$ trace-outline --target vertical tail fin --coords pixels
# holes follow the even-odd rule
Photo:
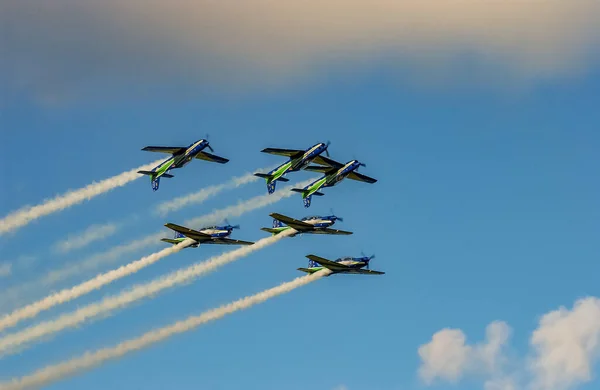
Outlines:
[[[307,197],[303,199],[304,206],[305,208],[309,208],[311,204],[312,195],[311,195],[307,196]]]
[[[283,226],[282,222],[277,219],[274,218],[273,221],[273,225],[272,223],[273,228],[283,227]]]

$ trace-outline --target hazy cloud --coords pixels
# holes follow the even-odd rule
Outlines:
[[[11,275],[12,271],[12,264],[10,263],[0,263],[0,278],[6,277]]]
[[[81,233],[69,235],[66,239],[58,242],[54,246],[54,250],[60,253],[66,253],[76,249],[79,249],[88,245],[95,241],[101,240],[114,234],[118,230],[118,225],[110,223],[106,224],[100,225],[91,225]]]
[[[481,376],[487,378],[484,382],[484,390],[568,390],[593,380],[593,367],[600,355],[600,299],[593,297],[577,300],[571,310],[563,307],[544,315],[541,319],[539,325],[532,334],[530,342],[532,349],[527,355],[528,364],[523,365],[513,364],[512,372],[507,373],[508,360],[503,352],[503,348],[510,337],[511,330],[504,322],[492,322],[486,329],[486,342],[475,346],[467,345],[464,333],[458,329],[444,329],[434,334],[430,342],[420,347],[418,351],[422,361],[419,373],[425,383],[430,384],[437,378],[455,383],[466,375]]]
[[[391,60],[410,73],[431,75],[450,65],[452,77],[458,69],[452,65],[458,56],[467,55],[490,70],[485,78],[497,81],[501,74],[508,74],[523,79],[532,79],[570,75],[585,70],[595,58],[600,41],[599,2],[595,0],[311,0],[298,1],[248,0],[243,1],[181,0],[168,1],[146,0],[87,2],[76,0],[56,0],[49,2],[26,0],[6,0],[0,6],[0,24],[3,30],[0,46],[0,55],[4,60],[0,77],[13,88],[48,100],[70,98],[82,93],[102,94],[120,86],[125,91],[147,91],[160,85],[174,87],[206,85],[237,89],[252,85],[261,88],[302,80],[328,69],[336,74],[351,68]],[[470,68],[462,76],[474,74]]]

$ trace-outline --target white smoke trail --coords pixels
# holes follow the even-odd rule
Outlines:
[[[234,189],[257,180],[262,179],[251,173],[246,173],[246,174],[236,177],[225,183],[205,188],[195,193],[190,194],[171,200],[159,204],[155,210],[155,213],[164,216],[170,212],[178,210],[189,205],[203,202],[207,199],[216,195],[225,190]],[[270,171],[273,167],[262,169],[260,171],[266,170]]]
[[[286,293],[317,280],[330,273],[328,269],[308,275],[302,276],[278,286],[238,300],[214,309],[209,310],[197,316],[192,316],[168,326],[150,331],[136,338],[125,341],[113,347],[100,349],[92,353],[89,352],[65,362],[43,368],[30,375],[14,379],[10,382],[0,383],[0,390],[19,390],[32,387],[44,386],[81,371],[90,369],[108,360],[117,359],[131,352],[137,351],[169,338],[174,335],[189,331],[209,322],[214,321],[234,312],[246,309],[275,297]]]
[[[165,159],[161,159],[101,181],[90,184],[83,188],[65,193],[36,206],[27,206],[13,212],[0,220],[0,235],[17,229],[29,223],[34,220],[46,215],[63,210],[74,205],[97,196],[118,187],[123,186],[136,179],[143,176],[136,171],[141,170],[150,170]]]
[[[4,290],[0,296],[0,307],[11,304],[14,309],[16,302],[24,302],[23,295],[27,295],[31,299],[32,294],[41,286],[49,287],[55,284],[84,272],[92,271],[106,264],[111,264],[119,260],[122,256],[150,246],[158,245],[163,234],[159,232],[112,248],[107,251],[96,254],[57,270],[48,271],[40,280],[31,281]],[[296,186],[305,186],[317,178],[313,178],[300,183],[281,188],[273,194],[264,194],[225,208],[217,210],[203,216],[187,220],[184,225],[192,227],[215,223],[222,221],[226,218],[240,216],[246,213],[275,203],[285,198],[296,195],[291,189]]]
[[[52,271],[47,274],[40,283],[45,286],[49,286],[85,271],[97,269],[100,265],[111,263],[118,260],[124,255],[141,249],[149,246],[159,244],[163,233],[159,232],[140,239],[134,240],[112,248],[108,251],[96,254],[88,258],[70,265],[64,268]],[[235,205],[216,210],[208,214],[195,218],[184,221],[184,225],[192,228],[201,226],[207,224],[218,223],[226,218],[237,217],[249,212],[275,203],[281,200],[298,194],[289,190],[297,186],[302,187],[312,182],[315,178],[296,184],[285,187],[272,194],[267,194],[259,195],[245,201],[242,201]]]
[[[272,244],[273,244],[297,231],[290,229],[275,236],[271,236],[257,241],[252,245],[246,246],[214,257],[206,261],[195,264],[185,269],[179,270],[150,282],[138,285],[117,295],[106,297],[102,301],[85,306],[71,313],[64,314],[54,320],[43,322],[6,336],[0,340],[0,356],[11,354],[17,352],[22,344],[60,331],[66,328],[76,326],[83,322],[92,318],[126,306],[136,301],[156,294],[162,290],[173,287],[180,284],[187,283],[200,276]]]
[[[73,287],[57,292],[42,299],[17,310],[3,317],[0,321],[0,331],[4,329],[15,325],[22,320],[33,317],[42,311],[47,310],[59,304],[65,303],[98,289],[114,281],[139,271],[140,270],[155,263],[165,257],[181,250],[193,243],[193,239],[187,239],[177,244],[105,273],[98,275],[94,278]],[[3,338],[0,343],[4,342]]]

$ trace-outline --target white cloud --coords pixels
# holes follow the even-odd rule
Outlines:
[[[418,354],[423,362],[418,372],[425,383],[432,384],[437,378],[454,383],[458,382],[464,375],[475,373],[492,373],[497,371],[501,350],[510,335],[510,328],[504,322],[493,322],[486,328],[486,341],[472,346],[467,344],[465,335],[460,329],[444,329],[434,334],[430,342],[419,347]]]
[[[76,0],[57,0],[50,2],[27,0],[7,0],[1,4],[0,23],[4,28],[0,44],[0,57],[8,59],[0,75],[17,88],[45,95],[49,99],[70,96],[78,92],[95,93],[121,84],[126,92],[151,82],[153,89],[160,83],[174,83],[180,86],[215,83],[221,88],[246,86],[255,83],[260,87],[302,81],[325,69],[338,73],[346,68],[392,59],[405,70],[407,66],[418,74],[432,74],[449,65],[448,78],[456,78],[460,69],[452,66],[455,57],[467,54],[488,69],[486,80],[498,82],[503,70],[514,76],[532,79],[573,75],[594,65],[589,61],[596,57],[600,40],[600,25],[597,21],[600,5],[597,0],[370,0],[314,0],[294,1],[248,0],[242,2],[202,0],[143,0],[88,2]],[[469,68],[465,75],[472,77],[473,69]]]
[[[512,364],[516,367],[510,374],[506,374],[508,362],[503,349],[510,337],[511,331],[506,323],[497,321],[489,324],[486,330],[486,342],[471,346],[466,343],[466,337],[460,329],[444,329],[434,334],[431,341],[418,349],[422,362],[419,373],[425,384],[432,384],[436,378],[455,383],[467,375],[485,377],[484,390],[515,390],[519,389],[540,390],[567,390],[574,389],[579,385],[590,382],[594,379],[593,368],[600,356],[600,298],[588,297],[576,301],[572,309],[562,307],[543,316],[538,326],[532,334],[530,342],[532,348],[527,357],[528,365]]]
[[[468,368],[471,347],[466,345],[466,338],[463,332],[457,329],[443,329],[433,335],[431,342],[420,347],[418,351],[423,363],[419,370],[420,377],[429,385],[438,377],[452,382],[457,382]]]
[[[546,390],[558,390],[572,388],[578,384],[588,382],[592,379],[592,368],[600,354],[600,299],[593,297],[577,300],[572,310],[562,307],[543,316],[538,327],[531,337],[531,344],[535,352],[531,366],[533,372],[535,376],[534,388]]]

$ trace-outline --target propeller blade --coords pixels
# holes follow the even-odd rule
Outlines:
[[[207,144],[207,148],[212,152],[214,153],[214,149],[212,148],[210,144]]]
[[[331,142],[329,140],[326,142],[326,146],[325,153],[327,157],[330,157],[329,150],[328,151],[328,146],[329,146]]]
[[[240,229],[240,225],[235,225],[231,227],[234,229]]]
[[[341,221],[342,222],[343,222],[343,218],[341,217],[337,217],[337,220]]]

